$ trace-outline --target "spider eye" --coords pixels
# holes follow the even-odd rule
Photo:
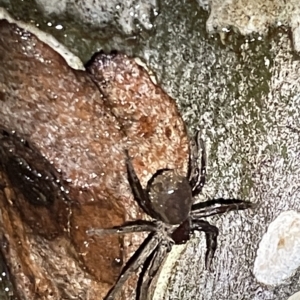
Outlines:
[[[166,223],[173,224],[179,224],[183,222],[188,216],[192,205],[192,193],[191,188],[187,179],[177,173],[173,170],[165,170],[160,172],[152,178],[148,187],[148,192],[150,203],[157,216]]]

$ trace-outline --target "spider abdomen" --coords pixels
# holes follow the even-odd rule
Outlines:
[[[192,191],[189,183],[187,179],[179,174],[174,170],[159,170],[153,177],[150,181],[148,187],[148,192],[149,200],[154,211],[158,219],[168,224],[180,224],[185,221],[188,216],[191,209],[192,203]]]

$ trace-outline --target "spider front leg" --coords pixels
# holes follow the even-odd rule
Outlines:
[[[189,170],[189,176],[188,176],[191,188],[192,188],[192,195],[195,196],[199,194],[201,192],[206,180],[206,152],[204,142],[201,137],[200,135],[200,131],[198,131],[195,136],[195,137],[192,141],[190,149]],[[200,169],[198,161],[200,155],[201,158]]]
[[[154,218],[158,217],[157,216],[155,212],[149,204],[150,203],[147,192],[144,190],[136,173],[132,164],[131,159],[129,155],[128,150],[125,150],[126,160],[126,167],[128,176],[128,180],[132,190],[134,197],[137,201],[140,207],[149,215]]]

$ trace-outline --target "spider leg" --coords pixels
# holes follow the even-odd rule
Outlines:
[[[148,204],[150,202],[148,198],[148,194],[146,192],[143,188],[137,175],[132,164],[131,159],[129,155],[128,150],[125,150],[126,160],[126,165],[128,176],[128,180],[130,184],[133,194],[139,205],[146,213],[154,218],[156,218],[156,214],[155,213]]]
[[[155,231],[156,227],[156,223],[152,221],[141,220],[137,220],[137,221],[128,222],[120,226],[116,226],[111,228],[103,228],[95,229],[93,228],[86,231],[87,235],[96,235],[100,236],[112,234],[123,234],[136,232]]]
[[[204,142],[201,138],[200,133],[200,131],[198,131],[193,141],[192,140],[191,151],[189,166],[189,180],[192,190],[192,195],[194,196],[198,195],[201,191],[205,183],[206,179],[206,152]],[[199,157],[199,152],[201,152],[201,164],[199,169],[198,157],[199,159]]]
[[[191,220],[191,230],[192,232],[197,231],[202,231],[205,233],[206,239],[206,245],[207,247],[205,259],[205,266],[207,270],[209,270],[211,265],[212,260],[217,247],[217,237],[219,232],[217,227],[212,225],[208,222],[203,220]]]
[[[104,299],[105,300],[114,300],[124,284],[132,274],[136,273],[139,267],[145,262],[147,258],[157,247],[160,241],[156,234],[150,234],[141,245],[138,249],[129,260],[124,267],[116,283],[108,293]]]
[[[170,245],[164,245],[166,244],[162,245],[159,245],[153,253],[153,254],[150,258],[149,256],[149,261],[144,267],[140,276],[140,279],[138,283],[137,296],[136,300],[147,300],[147,298],[149,294],[149,288],[151,284],[153,279],[156,275],[162,263],[170,249]]]
[[[244,210],[250,208],[255,208],[257,204],[237,199],[228,199],[220,198],[218,199],[213,199],[205,202],[201,202],[193,205],[191,210],[191,214],[190,215],[192,219],[196,219],[203,218],[210,216],[227,212],[234,210]]]

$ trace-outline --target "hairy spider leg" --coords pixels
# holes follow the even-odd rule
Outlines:
[[[206,269],[209,270],[217,245],[218,228],[210,224],[206,221],[200,220],[201,218],[205,218],[213,215],[220,214],[231,211],[236,210],[244,210],[250,208],[254,208],[256,205],[253,203],[236,199],[227,199],[219,198],[195,204],[192,207],[190,215],[191,223],[191,229],[193,232],[196,230],[205,232],[207,248],[206,252],[205,263]]]
[[[128,150],[125,150],[126,160],[126,165],[128,176],[128,180],[130,184],[133,194],[139,205],[148,215],[154,218],[157,218],[157,215],[152,208],[149,201],[147,192],[144,190],[137,175],[135,171],[128,153]]]
[[[122,234],[139,232],[156,231],[156,223],[152,221],[141,220],[137,220],[137,221],[128,222],[120,226],[116,226],[109,228],[90,229],[85,232],[89,235],[96,235],[101,236],[113,234]]]
[[[145,264],[139,279],[137,293],[137,300],[142,300],[147,299],[148,291],[153,279],[156,275],[163,261],[166,257],[166,255],[171,249],[170,243],[166,242],[168,244],[159,245],[147,262]],[[211,265],[212,260],[217,247],[217,238],[219,231],[217,227],[210,224],[206,221],[202,220],[190,220],[190,235],[196,231],[201,231],[205,233],[206,239],[206,245],[207,249],[205,259],[205,266],[208,271]],[[176,231],[172,235],[176,235]],[[181,227],[176,228],[179,230]],[[143,278],[148,277],[145,279]]]
[[[201,192],[204,185],[205,185],[206,179],[206,162],[207,160],[206,155],[206,151],[204,142],[201,137],[200,132],[201,131],[198,131],[195,136],[192,142],[191,146],[189,164],[189,176],[188,176],[192,192],[193,197],[197,195]],[[201,152],[201,160],[200,169],[199,166],[198,159],[199,157],[199,152]]]
[[[115,300],[117,295],[118,295],[124,284],[128,279],[131,276],[138,270],[141,265],[143,265],[147,258],[157,247],[160,241],[160,240],[156,233],[150,233],[148,237],[144,241],[138,249],[128,261],[124,267],[116,283],[108,293],[104,299],[105,300]]]
[[[207,250],[206,251],[205,262],[205,266],[207,270],[209,270],[211,265],[212,260],[217,247],[217,237],[219,233],[219,231],[217,227],[212,225],[208,222],[203,220],[191,220],[191,230],[192,232],[197,231],[202,231],[205,233],[206,239],[206,246]]]
[[[156,275],[161,265],[167,254],[171,249],[170,243],[166,241],[167,244],[159,245],[153,252],[152,256],[148,258],[148,262],[146,262],[140,275],[137,292],[137,300],[142,300],[147,299],[148,291],[153,279]],[[205,266],[208,271],[211,265],[212,260],[217,247],[217,238],[219,231],[217,227],[212,225],[208,222],[203,220],[190,220],[190,235],[196,231],[201,231],[205,233],[206,239],[206,247],[207,247],[205,259]],[[176,235],[176,231],[172,234]],[[181,227],[179,225],[178,229]]]
[[[145,299],[147,294],[147,290],[151,283],[153,278],[157,272],[164,258],[164,255],[171,250],[171,245],[158,245],[152,252],[148,257],[146,257],[142,272],[138,280],[137,294],[136,299],[140,300]],[[140,232],[144,232],[148,231],[152,232],[156,231],[157,227],[156,223],[152,221],[140,220],[128,222],[120,226],[116,226],[111,228],[101,229],[93,229],[87,230],[87,235],[96,235],[100,236],[112,234],[122,234]],[[115,286],[111,289],[112,295],[108,294],[105,299],[114,299],[107,296],[112,297],[119,292],[113,292],[114,288],[119,289],[116,286],[118,281]],[[121,290],[122,285],[126,280],[125,278],[120,285]],[[143,281],[143,277],[147,275],[147,280]],[[134,258],[132,257],[127,264],[133,263],[131,260]],[[121,277],[126,268],[124,268],[120,276]],[[138,251],[143,247],[141,245]],[[130,277],[130,273],[126,278]],[[148,272],[149,265],[151,266]],[[160,251],[157,254],[156,251]],[[141,286],[139,289],[139,285]]]
[[[193,205],[191,211],[190,216],[193,221],[197,219],[204,218],[214,215],[219,214],[223,214],[223,213],[235,210],[244,210],[250,208],[255,208],[257,204],[237,199],[231,199],[217,198],[219,199],[214,199],[203,202],[198,203]]]
[[[143,300],[147,299],[148,289],[152,281],[160,267],[167,253],[171,251],[172,247],[172,242],[159,239],[158,235],[153,237],[154,234],[150,234],[147,238],[131,258],[123,269],[116,284],[111,290],[104,300],[114,299],[115,296],[122,287],[124,283],[136,270],[131,270],[126,274],[126,268],[130,268],[134,264],[135,256],[145,255],[144,261],[139,261],[135,264],[141,264],[143,267],[137,283],[137,291],[136,300]],[[122,234],[149,231],[153,233],[157,230],[157,225],[155,221],[138,220],[136,221],[128,222],[123,225],[104,229],[93,229],[87,230],[87,235],[96,235],[101,236],[111,234]],[[142,245],[151,242],[146,240],[153,238],[157,240],[157,243],[155,247],[152,251],[146,250],[151,248],[151,246]],[[145,246],[147,249],[143,249]],[[144,280],[145,276],[147,279]]]
[[[167,253],[170,252],[171,248],[170,242],[165,241],[167,242],[159,245],[158,245],[157,249],[154,250],[152,256],[150,257],[148,262],[146,262],[140,275],[137,288],[137,300],[146,300],[149,294],[149,288],[161,265],[166,256]]]

